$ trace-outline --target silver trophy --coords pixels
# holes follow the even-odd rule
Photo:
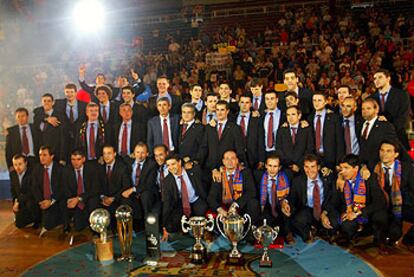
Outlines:
[[[133,222],[132,213],[133,211],[131,207],[127,205],[120,205],[116,210],[115,215],[117,222],[117,229],[119,241],[121,249],[121,256],[116,260],[121,261],[125,261],[132,262],[134,258],[131,252],[132,244]]]
[[[242,254],[237,247],[238,242],[244,238],[247,234],[251,226],[251,220],[250,216],[246,213],[242,218],[237,212],[238,203],[233,203],[229,209],[226,218],[219,214],[216,219],[216,224],[218,229],[222,236],[226,238],[231,242],[233,247],[227,259],[227,264],[236,265],[244,265],[244,260]],[[244,230],[244,226],[248,221],[248,226],[246,230]],[[220,226],[219,222],[221,222],[223,226],[223,230]]]
[[[205,246],[201,242],[205,230],[209,231],[209,232],[213,231],[214,225],[214,219],[210,213],[207,220],[205,217],[199,216],[191,217],[188,221],[186,216],[184,214],[181,220],[182,229],[184,233],[188,233],[191,229],[191,232],[194,237],[196,242],[193,246],[191,256],[191,262],[195,264],[202,264],[206,263],[207,258]]]
[[[268,225],[266,219],[264,219],[264,221],[263,225],[257,228],[256,226],[252,226],[253,235],[258,242],[263,246],[264,251],[260,261],[259,264],[260,267],[272,267],[272,261],[269,256],[268,253],[268,249],[269,245],[273,243],[273,241],[277,238],[279,231],[279,227],[277,226],[273,228]]]
[[[98,261],[104,262],[113,261],[113,248],[112,239],[108,238],[107,233],[107,228],[110,224],[110,216],[109,212],[105,209],[100,208],[95,210],[91,213],[89,218],[90,224],[91,229],[96,232],[100,234],[100,238],[94,240],[96,248],[96,257]]]

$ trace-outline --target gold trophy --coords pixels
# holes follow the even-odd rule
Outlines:
[[[234,202],[229,209],[226,218],[219,214],[216,219],[216,224],[221,235],[226,238],[231,242],[233,247],[227,259],[227,264],[232,265],[244,265],[244,260],[242,254],[237,247],[237,243],[244,238],[247,234],[250,228],[251,224],[251,220],[250,216],[246,213],[242,218],[237,212],[238,204]],[[244,226],[248,221],[248,227],[244,232]],[[224,232],[220,226],[219,222],[221,222],[223,226]]]
[[[132,262],[134,258],[131,252],[132,244],[133,221],[132,216],[132,208],[127,205],[120,205],[116,210],[115,215],[117,222],[117,229],[119,241],[121,249],[121,256],[117,258],[117,261],[123,261]]]
[[[94,241],[96,248],[96,259],[101,262],[113,262],[113,246],[112,239],[108,238],[107,233],[107,228],[110,224],[110,216],[109,212],[105,209],[100,208],[93,211],[89,217],[90,225],[91,229],[96,232],[100,234],[100,238],[94,239]]]
[[[191,232],[194,237],[196,242],[193,246],[191,256],[191,262],[194,264],[202,264],[206,263],[207,258],[205,246],[200,242],[204,234],[204,230],[211,232],[214,227],[214,219],[210,213],[207,220],[205,217],[199,216],[191,217],[188,221],[186,216],[184,214],[181,220],[182,228],[183,232],[188,233],[191,229]]]
[[[263,246],[264,251],[260,261],[259,264],[260,267],[272,267],[272,261],[269,256],[268,253],[268,249],[269,245],[273,243],[273,241],[277,238],[279,230],[279,227],[277,226],[273,228],[267,225],[267,222],[265,218],[264,221],[263,225],[257,228],[256,226],[252,226],[253,235],[258,242]]]

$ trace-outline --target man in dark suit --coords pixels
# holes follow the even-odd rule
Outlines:
[[[127,162],[129,167],[128,172],[131,172],[130,176],[132,181],[133,186],[122,192],[123,202],[133,208],[134,228],[137,231],[143,228],[145,219],[150,212],[153,212],[153,208],[160,200],[158,192],[158,187],[156,183],[157,171],[157,163],[149,157],[149,152],[148,147],[144,142],[139,142],[135,147],[133,152],[135,159],[131,159]]]
[[[339,116],[343,115],[342,114],[342,108],[344,100],[349,97],[352,97],[352,92],[351,88],[347,85],[341,85],[337,88],[336,92],[337,96],[337,102],[330,106],[330,108]]]
[[[64,188],[62,184],[63,182],[63,167],[58,163],[54,161],[54,154],[51,148],[47,146],[41,146],[39,152],[39,157],[40,163],[34,167],[32,172],[33,184],[32,183],[33,194],[36,202],[40,206],[41,212],[41,223],[42,229],[39,236],[41,237],[47,231],[63,223],[63,219],[62,214],[65,204]]]
[[[29,113],[27,109],[23,108],[18,108],[15,112],[15,117],[17,125],[15,125],[7,129],[6,142],[6,148],[5,152],[6,156],[6,161],[8,168],[10,172],[14,170],[12,159],[14,155],[20,154],[25,155],[30,166],[35,164],[36,158],[35,158],[38,154],[38,146],[39,148],[37,131],[32,124],[28,124],[29,118]]]
[[[168,91],[169,85],[169,81],[166,76],[161,76],[157,78],[157,85],[158,93],[149,97],[148,101],[150,113],[150,116],[155,116],[159,114],[158,105],[158,100],[165,97],[167,98],[171,106],[171,113],[176,115],[180,114],[181,110],[180,110],[182,102],[182,100],[180,96],[170,94]]]
[[[33,223],[36,228],[40,221],[40,210],[38,205],[35,201],[32,189],[31,171],[28,167],[27,159],[24,155],[20,154],[16,154],[12,159],[13,165],[14,170],[10,174],[11,192],[13,204],[13,211],[15,215],[15,224],[17,228],[22,228],[32,223]]]
[[[95,92],[96,87],[103,85],[105,85],[106,81],[106,76],[102,73],[98,73],[96,76],[95,81],[95,85],[93,86],[88,85],[85,80],[86,66],[82,64],[79,68],[79,83],[82,89],[87,92],[90,96],[92,102],[97,103],[98,101],[96,97]]]
[[[185,170],[181,161],[177,155],[170,155],[165,159],[170,173],[164,180],[163,185],[163,210],[162,214],[163,230],[162,240],[164,241],[168,240],[169,234],[179,232],[181,229],[181,219],[184,214],[188,219],[192,216],[204,216],[207,211],[208,207],[206,200],[207,194],[201,181],[201,172],[196,168]]]
[[[178,145],[179,123],[179,117],[175,114],[171,113],[171,105],[168,98],[164,97],[157,100],[157,108],[159,115],[155,116],[148,121],[147,132],[147,143],[150,150],[152,151],[153,147],[158,144],[162,144],[166,145],[169,151],[175,151]]]
[[[249,214],[252,220],[252,224],[256,225],[259,221],[260,212],[259,203],[257,199],[256,188],[252,174],[250,170],[246,168],[244,169],[241,168],[239,162],[236,152],[233,150],[228,150],[223,153],[222,162],[224,167],[221,173],[220,181],[216,181],[212,183],[208,196],[208,203],[211,210],[216,213],[221,214],[225,217],[230,207],[234,203],[238,204],[239,213],[240,215]]]
[[[296,71],[293,69],[287,69],[289,70],[285,70],[283,74],[284,78],[284,83],[287,87],[287,91],[292,91],[296,92],[297,95],[301,102],[307,107],[306,110],[313,111],[312,104],[312,94],[313,94],[309,89],[305,88],[300,88],[298,84],[299,84],[299,79],[296,74]],[[279,102],[279,107],[284,113],[286,110],[286,105],[284,97],[281,97],[280,101]]]
[[[96,88],[96,96],[98,101],[97,103],[99,106],[99,114],[106,127],[110,127],[116,125],[119,121],[120,123],[119,112],[119,103],[115,101],[110,101],[112,94],[112,89],[108,86],[105,85],[101,85]]]
[[[291,106],[297,106],[301,109],[303,118],[308,118],[311,112],[310,107],[307,106],[306,102],[301,101],[295,91],[287,91],[284,96],[285,97],[286,107],[287,108]]]
[[[135,101],[135,92],[132,86],[126,86],[122,88],[122,92],[121,96],[122,100],[121,103],[125,103],[131,106],[133,113],[133,121],[137,122],[146,126],[147,122],[150,117],[149,111],[147,109],[142,103],[139,103]]]
[[[75,231],[80,231],[89,226],[89,214],[98,207],[99,202],[100,186],[98,173],[99,171],[98,165],[94,163],[85,163],[86,159],[85,154],[80,150],[76,149],[71,152],[71,164],[66,167],[64,173],[63,184],[65,192],[64,200],[66,200],[66,204],[64,216],[65,224],[64,230],[69,233],[70,227],[70,222],[73,220]]]
[[[219,86],[219,93],[220,99],[221,101],[225,101],[228,103],[230,112],[229,116],[230,118],[235,116],[238,112],[239,108],[238,105],[237,100],[231,97],[232,91],[229,84],[227,83],[221,83]]]
[[[380,144],[384,139],[388,139],[392,140],[397,139],[397,134],[396,136],[395,130],[392,124],[386,121],[382,121],[378,119],[379,106],[377,102],[372,98],[368,98],[362,102],[362,116],[365,121],[363,125],[360,142],[360,160],[367,165],[370,170],[372,170],[379,160],[379,155],[378,151]]]
[[[261,167],[258,161],[263,161],[265,157],[260,157],[260,154],[263,154],[264,150],[262,148],[264,143],[260,143],[258,134],[261,127],[259,124],[260,121],[257,113],[251,112],[252,104],[252,93],[247,93],[240,96],[239,103],[240,111],[235,120],[237,124],[241,128],[244,141],[245,141],[247,158],[248,168],[255,169]]]
[[[202,117],[203,111],[205,107],[204,101],[202,100],[202,96],[203,92],[202,88],[199,84],[195,84],[190,87],[191,102],[190,100],[190,104],[191,103],[194,105],[196,114],[195,117],[197,119],[201,122],[202,121]]]
[[[204,126],[195,118],[196,114],[196,110],[195,106],[191,103],[184,103],[181,108],[182,112],[181,115],[182,118],[179,130],[178,143],[178,154],[181,159],[188,160],[193,160],[195,159],[202,141],[204,133]]]
[[[121,205],[122,197],[122,192],[132,187],[130,176],[128,169],[124,162],[116,158],[116,152],[114,147],[106,144],[103,148],[103,156],[104,164],[102,167],[101,181],[102,186],[100,198],[102,206],[111,214],[111,228],[114,229],[116,225],[115,214],[116,209]]]
[[[345,235],[347,242],[351,242],[359,230],[361,230],[368,225],[372,226],[374,234],[374,242],[380,245],[380,250],[386,249],[381,239],[381,237],[388,223],[385,198],[378,184],[376,175],[374,172],[368,180],[364,180],[359,171],[360,168],[358,156],[350,154],[343,157],[340,163],[340,171],[336,185],[336,189],[330,205],[331,209],[327,211],[327,215],[333,228],[339,222],[341,232]],[[337,220],[332,219],[337,217]]]
[[[315,142],[315,150],[322,160],[322,166],[327,167],[333,170],[338,162],[344,154],[344,145],[343,138],[341,135],[341,128],[338,116],[330,110],[326,108],[327,103],[327,99],[325,94],[321,92],[315,92],[313,96],[313,104],[314,112],[309,116],[308,121],[312,126]]]
[[[102,155],[102,147],[106,144],[111,144],[111,128],[102,121],[99,117],[99,108],[98,104],[94,103],[88,103],[86,110],[87,121],[83,122],[77,126],[76,147],[82,149],[83,152],[86,153],[86,159],[89,161],[94,160],[98,160]]]
[[[266,107],[265,102],[263,95],[263,85],[261,84],[259,79],[255,78],[251,81],[250,86],[250,90],[253,96],[252,103],[252,107],[253,111],[257,111],[260,115],[263,115],[265,111]]]
[[[76,85],[72,83],[66,84],[64,89],[65,99],[56,99],[54,107],[58,113],[62,115],[64,132],[66,140],[65,155],[65,161],[69,161],[71,153],[74,148],[75,144],[75,140],[76,124],[85,120],[86,116],[85,114],[86,110],[86,103],[76,99],[77,89]]]
[[[131,106],[126,103],[122,103],[119,108],[119,112],[122,121],[114,127],[114,144],[118,149],[117,153],[122,157],[128,156],[132,153],[135,146],[138,142],[146,142],[146,127],[143,123],[139,122],[133,120],[133,112]]]
[[[201,121],[204,126],[206,125],[213,120],[217,120],[216,113],[216,105],[218,101],[218,95],[214,93],[208,93],[205,98],[205,107],[202,112]]]
[[[301,112],[297,106],[291,106],[286,110],[287,122],[280,127],[277,136],[277,143],[276,152],[281,158],[283,165],[294,173],[298,173],[303,166],[304,157],[306,154],[310,154],[314,152],[314,139],[312,129],[306,121],[300,121],[301,117]]]
[[[341,134],[342,140],[344,144],[344,150],[345,154],[352,154],[359,155],[360,147],[360,136],[363,124],[363,120],[364,121],[360,115],[356,114],[357,106],[356,100],[351,96],[345,98],[342,102],[340,119],[339,119],[341,127]]]
[[[334,179],[332,175],[324,176],[319,172],[320,168],[319,158],[312,154],[307,154],[304,159],[304,170],[305,174],[300,175],[293,179],[290,193],[287,199],[282,202],[282,212],[287,216],[291,218],[292,227],[295,233],[299,235],[306,243],[312,243],[314,240],[314,235],[316,234],[313,230],[321,230],[324,226],[322,223],[325,218],[332,195],[334,184]],[[329,218],[332,220],[335,218]]]
[[[64,115],[60,114],[54,107],[54,99],[52,95],[48,93],[41,96],[42,107],[34,108],[34,127],[39,135],[39,145],[46,145],[50,146],[53,150],[55,154],[55,159],[59,162],[64,164],[66,157],[66,145],[67,147],[63,124],[64,120]]]
[[[378,90],[372,97],[376,100],[380,107],[379,115],[384,115],[390,123],[394,126],[399,139],[402,144],[406,149],[410,148],[406,131],[406,126],[409,119],[410,111],[410,100],[409,96],[406,91],[391,87],[391,76],[389,71],[385,69],[381,69],[376,71],[374,75],[374,80],[375,86]]]
[[[205,130],[202,144],[197,155],[197,160],[199,164],[204,165],[204,167],[207,172],[203,176],[208,177],[213,170],[217,173],[220,166],[223,155],[227,150],[235,149],[237,155],[242,163],[246,165],[245,143],[239,126],[228,120],[229,108],[229,104],[225,101],[220,100],[217,104],[216,107],[217,122],[211,123],[207,125]]]

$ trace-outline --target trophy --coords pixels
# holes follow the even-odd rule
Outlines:
[[[116,260],[123,261],[132,262],[134,258],[131,252],[132,244],[133,221],[132,216],[132,208],[127,205],[122,205],[117,208],[115,212],[115,216],[117,221],[117,229],[119,241],[121,248],[121,256]]]
[[[146,244],[146,250],[147,254],[143,261],[146,264],[150,266],[156,266],[161,255],[160,252],[160,248],[159,227],[159,223],[157,214],[153,213],[149,213],[145,221]]]
[[[214,229],[214,219],[210,213],[207,220],[205,217],[199,216],[191,217],[188,221],[186,216],[184,214],[181,220],[182,227],[183,233],[187,233],[191,230],[192,234],[194,237],[196,242],[193,246],[191,256],[191,262],[194,264],[202,264],[206,263],[206,250],[204,246],[201,242],[201,238],[203,237],[205,229],[210,232]]]
[[[269,245],[273,243],[273,241],[277,238],[279,230],[278,226],[273,228],[267,225],[266,219],[264,219],[264,221],[263,226],[261,226],[257,228],[256,226],[252,226],[252,228],[253,234],[255,238],[263,247],[264,251],[260,261],[259,264],[260,267],[272,267],[272,261],[269,256],[268,253],[268,249]]]
[[[95,210],[91,213],[89,218],[90,224],[91,229],[96,232],[100,234],[100,238],[94,239],[94,241],[96,248],[96,257],[98,261],[103,262],[111,262],[113,259],[113,248],[112,239],[108,238],[107,233],[107,228],[110,224],[110,216],[109,212],[105,209],[100,208]]]
[[[251,220],[250,215],[246,214],[242,217],[237,213],[236,209],[239,205],[237,203],[233,203],[228,211],[227,217],[223,217],[220,213],[216,219],[216,224],[221,235],[226,238],[231,242],[233,247],[227,259],[227,264],[232,265],[244,265],[244,260],[242,254],[238,249],[237,246],[238,241],[242,240],[247,234],[250,228],[251,224]],[[244,226],[248,221],[248,228],[244,231]],[[223,226],[224,232],[220,226],[219,222],[221,222]]]

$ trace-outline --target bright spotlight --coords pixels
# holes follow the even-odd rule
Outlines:
[[[104,8],[101,2],[96,0],[80,0],[76,5],[73,11],[73,20],[79,31],[88,33],[95,32],[99,30],[103,27],[105,13],[104,12]]]

